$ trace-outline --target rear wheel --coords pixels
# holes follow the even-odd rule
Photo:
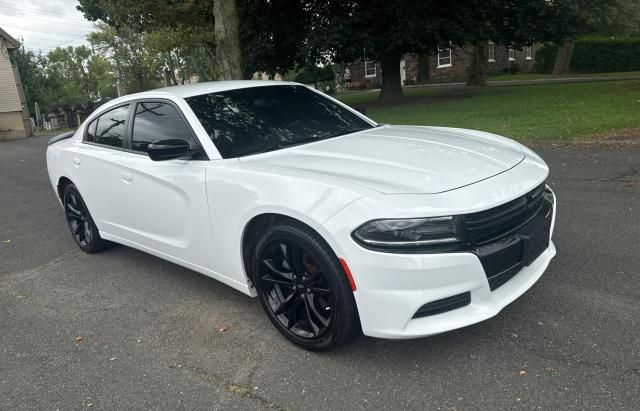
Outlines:
[[[88,253],[92,253],[100,251],[108,247],[110,243],[100,237],[99,232],[84,202],[75,185],[69,184],[64,188],[62,198],[67,222],[73,237],[77,245],[84,251]]]
[[[319,235],[310,229],[293,224],[281,224],[268,229],[258,241],[253,260],[253,279],[261,304],[272,322],[282,334],[297,345],[310,350],[326,350],[346,342],[360,327],[353,293],[343,270],[335,254]]]

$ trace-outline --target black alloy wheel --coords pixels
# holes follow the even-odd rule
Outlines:
[[[85,252],[90,253],[100,251],[110,244],[101,238],[87,207],[74,184],[69,184],[64,188],[62,198],[67,222],[72,235],[77,245]]]
[[[276,328],[290,340],[306,349],[315,350],[324,350],[338,345],[347,340],[358,327],[358,320],[354,297],[345,274],[337,258],[323,240],[313,231],[304,227],[286,224],[269,229],[259,241],[254,263],[254,283],[264,309]]]

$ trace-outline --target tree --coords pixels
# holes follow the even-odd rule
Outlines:
[[[136,33],[170,32],[178,35],[178,39],[189,39],[185,48],[193,48],[195,42],[206,50],[211,62],[216,64],[218,77],[225,79],[238,79],[243,77],[242,54],[239,37],[239,25],[235,0],[178,0],[170,3],[153,0],[79,0],[78,9],[91,21],[101,20],[116,30],[126,29]]]
[[[488,2],[484,0],[477,0],[471,7],[460,11],[465,13],[463,21],[459,28],[468,43],[473,46],[473,53],[467,83],[469,85],[486,85],[487,61],[487,44],[488,40],[514,47],[555,40],[555,33],[547,22],[555,20],[560,12],[556,2],[545,0],[495,0]]]
[[[587,33],[595,28],[593,25],[593,16],[604,11],[608,6],[609,1],[591,0],[565,0],[559,7],[561,11],[554,20],[550,21],[551,28],[556,34],[557,39],[556,43],[560,45],[557,53],[552,75],[557,76],[567,74],[570,70],[570,63],[573,50],[573,42],[576,37]]]
[[[160,81],[163,61],[158,53],[147,49],[145,42],[145,36],[136,33],[126,26],[112,27],[100,22],[96,24],[97,29],[89,34],[89,40],[94,48],[109,58],[113,63],[117,83],[121,86],[121,94],[125,92],[138,92],[157,87]]]
[[[115,93],[115,78],[113,74],[113,68],[109,60],[85,46],[60,48],[53,49],[46,55],[40,53],[36,54],[22,47],[11,52],[11,60],[17,67],[21,77],[27,103],[31,111],[35,113],[35,103],[38,103],[43,113],[49,112],[57,105],[85,103],[104,97],[113,97]]]
[[[58,47],[48,53],[44,69],[47,87],[51,88],[56,93],[51,103],[62,104],[92,101],[113,94],[114,79],[111,74],[112,70],[110,63],[102,56],[93,53],[91,49],[85,46],[73,47],[69,46],[65,48]]]
[[[307,9],[311,19],[305,53],[308,59],[317,63],[327,63],[333,61],[339,63],[353,61],[359,59],[372,59],[380,61],[382,69],[382,85],[380,100],[393,100],[403,97],[400,81],[399,63],[403,53],[431,53],[440,46],[448,47],[450,43],[455,44],[462,44],[464,37],[458,29],[462,23],[460,17],[469,6],[470,0],[453,1],[435,0],[430,1],[416,0],[408,0],[401,2],[394,2],[383,0],[323,1],[319,0],[311,3]]]
[[[242,79],[244,75],[242,63],[242,54],[240,42],[238,13],[236,4],[236,0],[214,0],[213,12],[215,21],[214,27],[215,49],[216,60],[218,64],[219,74],[222,79],[235,80]]]
[[[146,43],[159,52],[171,52],[174,57],[180,55],[185,68],[196,69],[199,75],[206,80],[214,78],[229,79],[250,78],[255,71],[265,71],[272,75],[277,72],[284,73],[301,62],[300,55],[309,25],[309,0],[175,0],[169,3],[152,0],[80,0],[79,8],[87,19],[94,21],[100,20],[114,28],[125,27],[142,34],[151,41]]]
[[[549,29],[553,34],[553,42],[559,45],[553,72],[555,76],[566,74],[570,71],[570,66],[574,40],[578,37],[589,34],[622,35],[628,35],[638,33],[640,25],[640,4],[635,0],[565,0],[553,2],[558,11],[548,23]]]
[[[403,96],[400,80],[399,61],[405,53],[434,53],[441,47],[451,47],[472,44],[474,48],[469,84],[484,85],[486,70],[486,44],[489,39],[515,45],[530,44],[541,39],[554,38],[546,21],[547,17],[557,14],[557,0],[462,0],[456,1],[430,0],[408,0],[400,2],[390,2],[385,0],[329,2],[319,0],[311,3],[309,10],[312,18],[307,45],[307,55],[318,62],[346,62],[358,59],[374,59],[380,61],[382,68],[381,100],[394,100]]]
[[[486,80],[488,68],[487,67],[487,49],[488,45],[487,41],[477,40],[473,45],[472,58],[467,79],[466,85],[471,86],[487,86]]]
[[[170,28],[166,28],[144,33],[145,44],[149,51],[159,55],[163,63],[165,75],[169,81],[167,85],[172,85],[183,84],[185,80],[190,78],[193,74],[197,74],[202,80],[207,81],[216,78],[216,70],[212,63],[211,56],[208,50],[204,47],[199,39],[197,34],[191,31],[180,31]],[[176,71],[179,75],[180,79],[176,78]]]
[[[302,0],[279,0],[273,1],[251,0],[238,0],[238,5],[245,77],[249,78],[254,72],[265,72],[272,76],[278,73],[283,74],[299,65],[306,65],[308,62],[302,52],[310,29],[311,19],[309,1]]]
[[[610,8],[608,7],[605,14],[601,16],[600,23],[597,23],[597,33],[592,33],[610,36],[636,36],[640,35],[640,3],[636,0],[615,0]]]

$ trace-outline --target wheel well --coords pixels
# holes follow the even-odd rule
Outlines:
[[[242,242],[242,251],[243,263],[247,279],[251,284],[252,280],[251,263],[252,252],[255,247],[257,240],[257,234],[266,229],[278,223],[287,222],[297,225],[309,228],[315,232],[317,231],[305,223],[297,219],[285,215],[273,213],[268,213],[253,217],[247,224],[243,233]]]
[[[65,177],[60,177],[59,182],[58,180],[57,190],[59,198],[62,199],[62,197],[64,190],[67,185],[72,184],[71,180]]]

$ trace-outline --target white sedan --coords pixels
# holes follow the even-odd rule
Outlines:
[[[529,149],[509,139],[483,132],[451,128],[381,125],[326,95],[296,83],[260,81],[226,81],[168,88],[125,96],[101,106],[75,132],[52,138],[46,154],[49,177],[64,209],[71,234],[81,249],[92,254],[113,242],[133,247],[214,278],[250,296],[257,296],[270,320],[285,337],[306,349],[319,350],[334,347],[360,331],[369,336],[387,338],[415,338],[444,332],[489,319],[538,281],[556,252],[551,239],[555,217],[555,195],[545,183],[549,171],[542,159]]]

